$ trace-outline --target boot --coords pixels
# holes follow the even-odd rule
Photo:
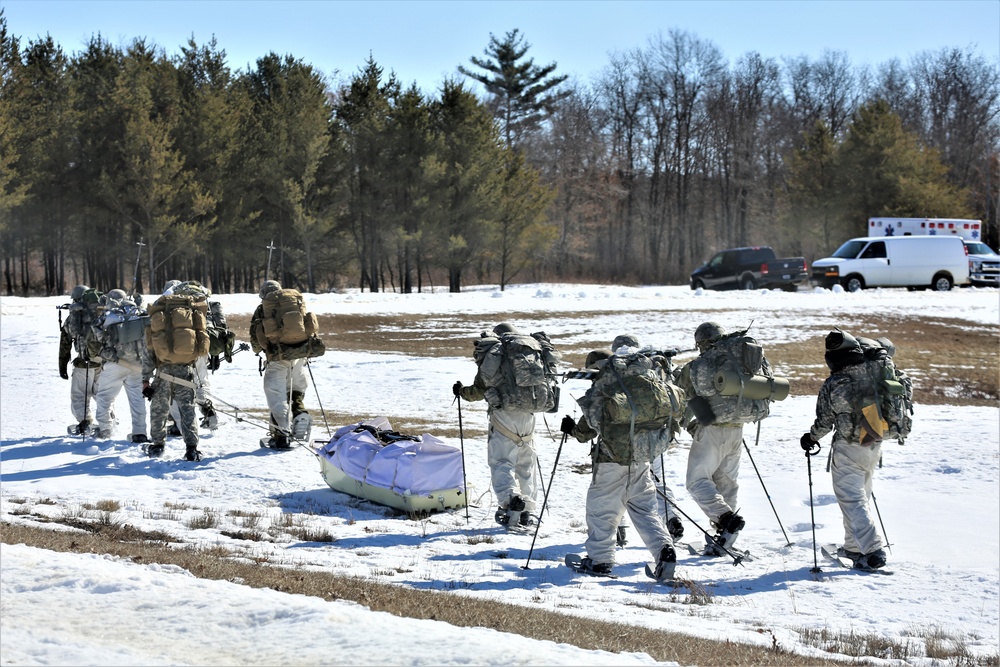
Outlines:
[[[676,567],[676,553],[672,545],[664,545],[660,551],[656,565],[653,571],[654,576],[657,581],[662,581],[673,580]]]
[[[201,461],[202,454],[197,448],[187,447],[185,454],[185,460],[194,462]]]
[[[301,413],[306,412],[306,408],[304,406],[304,392],[292,390],[291,395],[291,409],[293,418]]]
[[[140,444],[142,443],[146,443],[149,441],[147,435],[143,433],[133,434],[130,437],[131,442]]]
[[[151,458],[155,458],[161,456],[163,453],[166,446],[162,443],[158,443],[154,442],[146,446],[145,453]]]

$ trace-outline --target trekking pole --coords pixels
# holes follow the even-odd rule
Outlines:
[[[809,571],[815,574],[822,571],[818,565],[816,535],[816,526],[814,513],[813,492],[813,486],[811,470],[811,457],[818,453],[821,448],[819,443],[815,443],[815,450],[810,450],[805,452],[807,463],[807,471],[809,486],[810,510],[812,529],[812,535],[814,559],[814,567]]]
[[[658,488],[654,487],[655,491],[666,501],[672,506],[674,510],[689,521],[705,535],[706,541],[706,545],[710,543],[720,548],[733,559],[733,565],[743,565],[743,560],[747,557],[743,554],[735,554],[724,545],[720,544],[703,528],[679,507],[675,502],[670,499]]]
[[[142,247],[146,247],[141,236],[140,241],[135,244],[138,246],[137,256],[135,264],[132,289],[129,293],[129,296],[134,295],[137,288],[138,282],[139,268],[142,251]]]
[[[880,525],[882,529],[883,536],[886,542],[886,547],[889,551],[891,555],[892,552],[891,549],[891,545],[888,539],[877,503],[874,493],[872,491],[872,501],[879,519]]]
[[[275,247],[273,244],[273,238],[267,247],[268,251],[269,249],[267,266],[265,276],[265,281],[269,280],[269,275],[271,263],[272,254]]]
[[[661,482],[663,489],[662,497],[666,498],[666,493],[667,489],[666,484],[666,479],[664,459],[664,454],[662,451],[660,455],[661,475]],[[666,517],[668,513],[668,504],[664,500],[664,516]]]
[[[542,486],[543,496],[547,495],[546,484],[545,486],[543,472],[541,467],[540,460],[536,454],[535,458],[539,475],[539,484]],[[541,517],[541,514],[538,515]]]
[[[469,519],[469,501],[464,449],[464,435],[461,404],[461,397],[456,392],[456,399],[458,407],[459,430],[460,438],[460,445],[462,461],[463,479],[463,492],[465,497],[466,507],[466,519],[468,525]]]
[[[316,394],[319,407],[323,416],[325,426],[329,437],[333,437],[331,431],[318,389],[315,382],[311,367],[310,360],[308,357],[306,361],[306,366],[309,372],[310,380],[314,388]],[[241,349],[249,349],[249,346],[245,347],[241,346]]]
[[[530,569],[529,565],[538,533],[540,529],[541,519],[547,505],[548,492],[546,492],[543,499],[543,504],[536,527],[532,542],[526,562],[522,569]],[[551,490],[553,483],[562,448],[568,437],[568,433],[564,432],[558,449],[547,489]]]
[[[749,448],[746,444],[745,440],[742,441],[745,448],[768,500],[771,506],[786,541],[786,547],[792,546],[793,544],[789,539],[767,489],[752,456]]]

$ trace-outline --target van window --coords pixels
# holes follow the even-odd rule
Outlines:
[[[859,252],[865,247],[866,243],[865,241],[853,240],[845,243],[836,250],[830,257],[845,259],[852,259],[856,258]]]
[[[877,258],[884,258],[887,256],[885,242],[877,241],[869,244],[861,254],[860,259]]]

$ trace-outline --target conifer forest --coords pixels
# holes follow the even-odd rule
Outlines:
[[[847,52],[829,51],[816,60],[792,54],[775,60],[750,52],[728,62],[717,46],[687,31],[667,30],[609,58],[601,73],[586,82],[532,57],[530,40],[518,30],[496,33],[433,91],[397,79],[390,64],[363,57],[327,74],[291,54],[264,53],[245,69],[232,69],[222,43],[160,45],[138,38],[119,46],[96,34],[77,52],[68,53],[50,38],[22,39],[0,12],[0,247],[5,295],[62,295],[78,284],[156,292],[167,279],[198,280],[217,293],[256,291],[266,276],[309,293],[349,288],[408,293],[445,286],[453,292],[471,284],[549,281],[683,285],[691,270],[720,248],[760,244],[774,247],[779,256],[825,257],[848,238],[864,235],[871,216],[977,218],[984,222],[986,244],[997,247],[1000,190],[1000,64],[971,49],[956,47],[872,65],[856,65]]]

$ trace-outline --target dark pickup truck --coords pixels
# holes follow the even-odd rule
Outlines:
[[[808,272],[805,257],[787,258],[777,258],[773,250],[766,246],[748,247],[727,249],[718,253],[691,273],[690,278],[691,289],[705,288],[722,290],[729,289],[740,289],[749,290],[761,288],[796,291],[799,285],[808,283]]]

